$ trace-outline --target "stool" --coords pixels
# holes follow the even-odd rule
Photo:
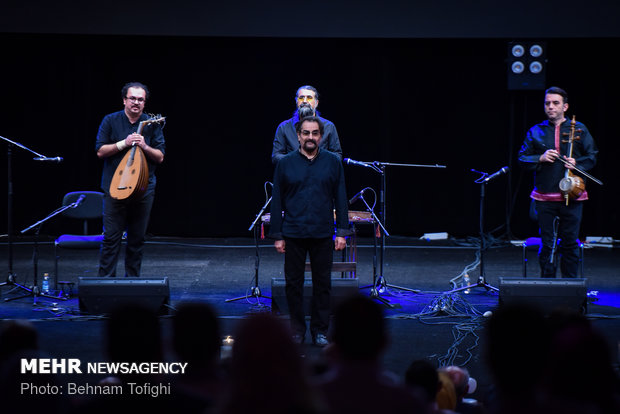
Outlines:
[[[344,278],[344,274],[348,272],[349,278],[356,278],[356,262],[332,262],[332,273],[342,273],[342,278]],[[305,272],[311,272],[311,263],[306,261],[305,266]]]
[[[63,281],[57,281],[58,285],[60,285],[60,291],[58,295],[60,297],[70,298],[73,294],[73,288],[75,284],[75,282]]]
[[[356,233],[355,232],[349,237],[350,241],[347,243],[347,247],[342,252],[342,261],[332,261],[332,273],[341,273],[341,278],[345,278],[348,273],[348,278],[356,278],[356,274],[357,262],[356,263],[357,252]],[[311,272],[311,262],[305,262],[305,272]]]
[[[528,248],[532,247],[536,247],[540,250],[542,245],[542,241],[540,237],[530,237],[523,242],[522,244],[523,278],[527,278],[527,252]],[[580,276],[584,277],[583,267],[584,249],[584,243],[578,239],[577,242],[579,249],[579,266]],[[558,238],[557,244],[560,245],[560,241]]]

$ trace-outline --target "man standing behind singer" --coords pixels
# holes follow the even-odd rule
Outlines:
[[[548,119],[530,129],[527,134],[519,154],[519,162],[527,170],[535,172],[535,187],[530,196],[535,201],[542,244],[539,254],[539,261],[541,269],[541,277],[554,278],[556,273],[556,261],[551,255],[553,250],[555,218],[559,216],[558,238],[561,242],[559,250],[561,254],[561,272],[563,277],[576,278],[579,260],[578,235],[582,216],[583,202],[589,198],[585,190],[577,199],[571,199],[567,206],[564,196],[560,191],[559,184],[564,177],[566,168],[575,171],[575,166],[584,172],[594,167],[598,151],[592,137],[584,124],[577,122],[575,136],[579,136],[579,140],[574,140],[572,157],[568,157],[570,144],[568,140],[572,123],[564,116],[568,108],[568,95],[562,88],[552,87],[545,91],[544,108]],[[566,163],[560,162],[557,158],[562,158]]]
[[[144,127],[141,135],[137,133],[140,122],[149,118],[143,111],[149,95],[148,88],[139,82],[131,82],[122,87],[123,110],[105,116],[99,128],[96,143],[97,156],[104,161],[101,186],[104,192],[104,211],[103,215],[104,237],[100,253],[99,277],[115,277],[117,264],[120,251],[123,232],[127,231],[127,243],[125,253],[125,276],[136,277],[140,275],[144,242],[154,195],[156,180],[154,172],[157,164],[161,164],[164,160],[165,142],[161,126],[157,124],[149,124]],[[148,188],[142,197],[118,200],[111,197],[109,191],[111,181],[118,166],[126,153],[133,146],[139,146],[145,154],[149,170]]]
[[[297,109],[292,118],[282,122],[278,127],[276,131],[273,143],[272,156],[272,162],[274,165],[287,154],[298,149],[299,145],[295,124],[300,120],[308,116],[317,116],[324,125],[324,134],[322,138],[320,146],[334,153],[342,160],[342,151],[338,134],[335,125],[330,121],[324,118],[320,117],[317,108],[319,101],[318,91],[312,86],[306,85],[300,87],[297,91],[295,99]]]
[[[314,345],[327,346],[327,333],[329,322],[331,294],[331,271],[333,259],[333,250],[343,250],[346,246],[345,236],[350,234],[348,227],[348,212],[343,165],[335,154],[320,147],[324,127],[319,117],[306,117],[296,124],[296,131],[299,143],[299,149],[283,157],[277,164],[275,170],[271,209],[271,238],[276,239],[274,245],[277,251],[285,254],[285,289],[294,341],[303,343],[306,330],[305,314],[303,304],[303,289],[306,257],[309,253],[312,272],[312,289],[310,330]],[[336,236],[334,240],[334,207],[336,212]]]

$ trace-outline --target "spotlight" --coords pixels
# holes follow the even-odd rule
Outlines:
[[[511,68],[511,69],[514,74],[520,74],[524,71],[525,67],[522,61],[516,61],[512,63]]]
[[[516,44],[512,47],[511,52],[513,57],[519,58],[523,56],[525,52],[525,48],[520,44]]]
[[[546,79],[546,46],[545,42],[524,42],[517,41],[508,43],[507,72],[508,90],[540,90],[545,88]]]
[[[540,57],[543,53],[543,49],[541,45],[537,44],[533,44],[530,48],[529,51],[531,56],[535,58],[536,58]]]
[[[542,72],[543,68],[543,66],[541,62],[537,61],[534,61],[530,63],[529,68],[531,73],[535,74],[539,74]]]

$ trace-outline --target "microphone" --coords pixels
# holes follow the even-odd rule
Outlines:
[[[82,195],[79,196],[77,200],[73,203],[73,207],[71,208],[76,208],[83,202],[86,197],[83,193]]]
[[[362,197],[364,192],[365,192],[367,188],[364,188],[350,199],[349,202],[350,206],[352,204],[360,198]]]
[[[36,161],[57,162],[58,163],[59,163],[63,161],[63,158],[61,157],[35,157],[37,158],[32,158]]]
[[[367,163],[359,161],[356,161],[349,158],[345,158],[344,161],[347,164],[356,165],[358,166],[369,167],[371,166]]]
[[[483,182],[485,183],[492,180],[501,175],[508,172],[510,167],[506,166],[489,176],[484,179]]]

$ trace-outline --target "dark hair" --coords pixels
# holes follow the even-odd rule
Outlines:
[[[310,85],[305,85],[300,87],[299,87],[296,92],[295,98],[297,99],[300,90],[304,89],[313,91],[315,93],[315,97],[318,101],[319,97],[319,94],[316,88]]]
[[[568,103],[568,95],[566,91],[561,88],[557,87],[550,87],[545,91],[545,95],[550,94],[554,94],[561,95],[563,98],[563,103]]]
[[[305,122],[316,122],[319,126],[319,130],[322,137],[324,133],[324,125],[320,118],[316,116],[308,116],[301,119],[295,124],[295,128],[297,133],[301,133],[301,127],[304,121]]]
[[[337,306],[334,313],[332,335],[333,343],[338,347],[341,357],[346,360],[367,361],[376,360],[387,343],[388,336],[382,308],[370,298],[360,295],[356,295],[345,299]]]
[[[173,336],[173,348],[181,359],[190,363],[190,365],[197,365],[207,363],[216,360],[219,355],[221,341],[219,325],[215,310],[209,304],[194,302],[185,302],[177,305],[177,311],[172,320]],[[192,368],[199,368],[199,366],[195,366]]]
[[[123,100],[127,98],[128,89],[131,88],[140,88],[144,90],[145,92],[145,99],[148,100],[150,94],[149,90],[147,86],[139,82],[129,82],[123,86],[123,87],[121,92]]]
[[[437,370],[433,364],[429,361],[424,359],[418,359],[420,360],[415,360],[410,364],[405,373],[405,384],[409,386],[416,387],[423,391],[425,399],[428,403],[435,402],[438,389],[439,379],[439,375]]]

